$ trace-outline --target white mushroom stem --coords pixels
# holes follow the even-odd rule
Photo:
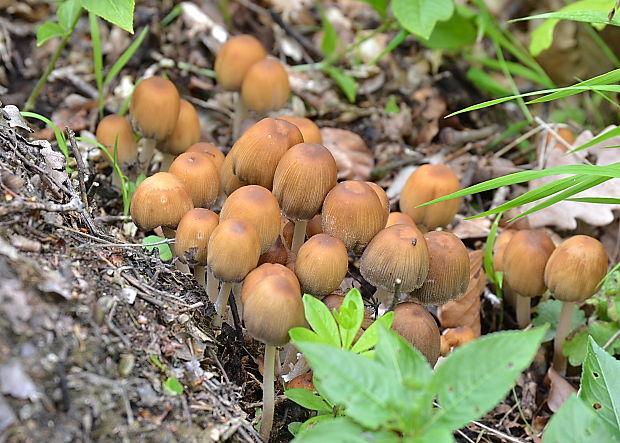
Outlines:
[[[393,297],[393,293],[385,289],[378,287],[377,287],[373,297],[379,301],[381,307],[389,307],[392,301]]]
[[[516,308],[516,317],[519,328],[523,329],[527,327],[531,320],[531,301],[529,297],[525,297],[520,295],[521,294],[516,294]]]
[[[233,295],[235,299],[235,304],[237,308],[239,319],[243,319],[243,307],[241,301],[240,294],[241,296],[242,283],[235,283],[232,289]]]
[[[215,309],[217,313],[222,319],[228,303],[229,296],[233,285],[233,283],[228,282],[222,282],[215,304]]]
[[[175,159],[176,157],[175,155],[164,152],[162,152],[162,164],[161,162],[160,172],[167,172],[169,169],[172,163]]]
[[[241,97],[240,93],[237,93],[235,99],[235,106],[233,120],[233,142],[237,140],[240,135],[242,122],[243,122],[247,115],[247,108]]]
[[[178,270],[186,274],[192,274],[188,265],[177,258],[175,265],[177,270]]]
[[[215,277],[211,269],[212,268],[207,267],[206,284],[206,289],[208,297],[211,303],[215,303],[217,299],[218,293],[219,280]]]
[[[141,141],[141,147],[139,155],[139,161],[141,168],[144,173],[148,172],[149,167],[151,161],[154,154],[156,144],[156,140],[144,137]]]
[[[206,289],[205,270],[205,266],[197,265],[195,265],[193,270],[194,276],[198,284],[202,286],[202,287]]]
[[[260,435],[265,442],[268,442],[273,423],[274,413],[274,381],[275,359],[275,354],[276,350],[274,346],[266,344],[265,347],[264,363],[263,368],[263,409],[260,430]]]
[[[294,222],[294,230],[291,248],[291,252],[297,254],[300,248],[303,244],[305,240],[306,232],[308,221],[306,220],[299,220]]]
[[[575,302],[563,302],[563,303],[554,341],[554,352],[553,367],[560,375],[564,375],[566,371],[566,367],[567,363],[566,358],[563,353],[563,348],[564,342],[570,331],[573,309]]]

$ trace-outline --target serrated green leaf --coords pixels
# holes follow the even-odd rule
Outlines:
[[[350,290],[344,298],[339,310],[333,310],[332,312],[338,324],[341,341],[342,349],[350,349],[355,338],[361,327],[364,317],[364,306],[362,297],[358,289],[355,288]]]
[[[82,7],[79,0],[65,0],[59,5],[57,13],[58,23],[67,33],[72,31],[72,28],[82,11]]]
[[[562,406],[552,417],[543,435],[543,443],[573,443],[596,442],[618,442],[617,437],[612,434],[605,425],[602,419],[597,416],[587,405],[574,394],[571,394],[566,400]]]
[[[378,318],[370,325],[354,345],[351,350],[356,353],[361,354],[372,348],[377,344],[379,336],[379,330],[382,326],[389,329],[392,325],[394,318],[394,313],[391,311]]]
[[[548,324],[549,326],[543,339],[543,343],[554,339],[563,303],[558,300],[552,299],[541,303],[537,306],[535,316],[532,321],[532,326],[541,326]],[[576,306],[573,306],[573,310],[570,329],[571,332],[580,325],[585,323],[586,319],[584,312]]]
[[[581,387],[578,395],[589,407],[613,429],[620,435],[620,362],[604,350],[590,336],[588,344],[588,349],[583,366],[583,371],[581,381]]]
[[[326,66],[322,68],[324,72],[328,74],[336,83],[351,103],[355,102],[357,93],[357,83],[353,77],[346,75],[342,69],[331,66]]]
[[[155,235],[150,235],[143,239],[142,243],[147,251],[151,251],[155,248],[157,249],[161,260],[164,261],[172,260],[173,256],[170,246],[167,244],[149,245],[152,243],[157,243],[165,240],[166,239]]]
[[[305,389],[299,388],[292,388],[286,390],[284,393],[286,397],[305,408],[311,410],[324,412],[328,413],[332,413],[332,407],[323,399],[317,395]]]
[[[183,393],[183,387],[179,381],[174,377],[170,376],[163,384],[163,392],[165,395],[172,396],[179,395]]]
[[[434,415],[427,424],[428,427],[441,426],[452,430],[457,429],[480,417],[490,410],[503,398],[518,376],[531,362],[542,340],[546,327],[520,331],[508,331],[489,334],[458,348],[444,361],[436,369],[431,381],[431,389],[436,393],[441,408],[436,410]]]
[[[394,15],[401,25],[404,28],[411,33],[428,40],[438,22],[448,20],[452,15],[454,11],[454,2],[450,0],[392,0],[392,8]]]
[[[41,46],[47,41],[53,38],[57,37],[61,37],[65,35],[65,31],[59,24],[52,22],[47,22],[40,25],[37,29],[36,37],[37,39],[37,46]]]
[[[337,323],[326,305],[319,300],[308,294],[304,294],[303,298],[304,310],[307,321],[311,328],[318,336],[321,342],[332,346],[339,347],[341,346],[339,333]]]
[[[99,16],[105,20],[133,34],[133,17],[135,4],[135,0],[81,0],[83,7],[89,11]]]

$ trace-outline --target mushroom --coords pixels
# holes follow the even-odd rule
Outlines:
[[[461,189],[460,183],[454,172],[447,166],[439,164],[433,165],[428,164],[418,167],[408,179],[405,184],[400,197],[400,210],[410,216],[421,229],[430,230],[448,225],[453,219],[460,205],[460,199],[453,199],[420,208],[416,206],[457,191]]]
[[[245,34],[241,34],[230,38],[221,48],[216,58],[214,68],[218,84],[224,89],[230,91],[240,91],[243,79],[252,65],[261,60],[267,57],[267,52],[263,46],[255,37]],[[238,93],[235,99],[235,113],[233,121],[233,141],[238,138],[241,124],[246,112],[245,107]]]
[[[246,186],[247,184],[239,179],[233,172],[232,164],[232,157],[230,151],[225,157],[220,170],[220,179],[221,189],[224,194],[228,196],[233,192],[243,186]]]
[[[314,236],[301,246],[295,262],[295,273],[301,285],[303,292],[317,296],[325,295],[329,294],[338,288],[346,275],[348,268],[348,253],[342,241],[326,234],[319,234]]]
[[[408,215],[401,212],[393,212],[389,213],[387,222],[385,227],[389,227],[393,225],[400,224],[405,224],[417,227],[415,223],[412,218]]]
[[[170,81],[161,77],[151,77],[141,81],[134,89],[130,105],[130,113],[132,124],[143,136],[142,149],[140,155],[140,161],[144,166],[144,170],[147,170],[157,142],[163,140],[174,132],[180,110],[180,97],[174,84]]]
[[[310,238],[315,235],[322,233],[321,220],[321,215],[320,213],[316,215],[310,220],[308,222],[306,230],[306,234],[307,238]]]
[[[555,249],[547,262],[544,272],[544,279],[545,283],[555,298],[562,301],[562,307],[554,341],[554,353],[553,368],[561,374],[565,373],[566,365],[566,358],[563,354],[562,350],[564,342],[570,330],[573,308],[576,302],[582,302],[589,298],[597,291],[599,284],[607,272],[608,257],[604,247],[601,242],[591,237],[583,235],[576,235],[566,240]]]
[[[228,196],[220,212],[221,221],[233,218],[242,219],[252,224],[258,233],[260,245],[260,254],[267,252],[280,233],[281,222],[280,219],[280,208],[276,199],[271,192],[261,186],[253,185],[248,185],[238,189]]]
[[[385,212],[385,216],[384,227],[386,227],[387,221],[389,217],[390,211],[390,202],[384,189],[375,183],[367,181],[365,183],[371,187],[371,188],[376,194],[380,201]]]
[[[493,263],[494,271],[504,273],[503,259],[506,246],[510,241],[514,235],[518,231],[514,229],[504,229],[497,237],[493,249]],[[510,289],[508,284],[506,283],[506,279],[502,277],[502,290],[505,302],[512,306],[516,306],[516,296]]]
[[[440,353],[440,333],[436,322],[432,315],[422,306],[415,303],[407,302],[398,304],[394,311],[394,320],[392,325],[392,329],[423,354],[433,368],[439,357]]]
[[[321,216],[321,224],[323,232],[343,241],[347,250],[360,254],[373,237],[385,226],[384,208],[376,194],[365,182],[352,180],[339,183],[326,195],[323,205]]]
[[[220,172],[224,161],[225,157],[221,150],[213,144],[206,142],[199,142],[190,146],[185,152],[198,152],[209,155],[211,160],[214,162],[218,169]]]
[[[163,159],[161,167],[162,172],[168,170],[170,165],[177,155],[184,153],[191,146],[200,140],[201,132],[200,122],[196,111],[193,105],[188,101],[184,99],[180,99],[180,106],[177,121],[174,129],[172,133],[158,144],[158,148],[163,154]]]
[[[232,172],[239,180],[248,184],[254,184],[262,186],[270,190],[272,189],[274,175],[279,162],[288,149],[295,145],[303,142],[303,138],[296,126],[283,120],[271,118],[265,118],[249,128],[234,144],[229,154],[232,161]]]
[[[273,192],[279,203],[283,214],[295,223],[291,252],[297,253],[305,239],[308,221],[320,212],[327,193],[337,184],[337,168],[335,160],[329,150],[322,145],[309,143],[300,143],[290,148],[282,157],[276,168],[273,180]]]
[[[193,201],[194,207],[210,208],[216,200],[219,194],[220,184],[220,175],[216,165],[207,154],[195,152],[186,152],[178,156],[170,165],[169,172],[177,177],[183,182],[191,196]]]
[[[395,303],[398,298],[397,291],[409,292],[422,286],[429,271],[429,252],[426,241],[420,230],[413,226],[400,224],[391,226],[380,231],[367,246],[360,260],[360,272],[364,279],[376,287],[375,296],[384,306],[392,297]]]
[[[267,263],[286,265],[288,260],[288,254],[287,249],[284,245],[280,235],[278,236],[275,241],[267,251],[262,254],[259,258],[259,265]]]
[[[244,220],[232,218],[224,220],[220,214],[220,223],[214,230],[210,237],[208,246],[207,263],[208,269],[216,279],[223,283],[217,296],[212,292],[208,294],[210,300],[215,299],[215,310],[222,319],[233,284],[242,281],[250,271],[257,266],[260,250],[259,237],[254,225]],[[209,284],[209,288],[213,287]]]
[[[459,298],[466,292],[470,278],[470,264],[467,249],[460,239],[451,233],[443,231],[432,231],[424,235],[428,249],[430,259],[428,273],[422,286],[414,290],[411,295],[423,305],[441,305]]]
[[[148,231],[161,226],[166,238],[174,238],[175,234],[174,230],[184,215],[194,207],[191,196],[183,183],[175,175],[165,172],[159,172],[141,182],[137,187],[132,197],[130,211],[133,222],[142,230]]]
[[[138,150],[136,140],[130,124],[123,116],[116,114],[105,116],[99,123],[96,130],[96,138],[100,143],[108,148],[108,152],[104,152],[104,158],[108,164],[113,166],[115,162],[119,165],[121,171],[126,172],[134,168],[137,161]],[[120,188],[122,182],[115,171],[113,171],[112,183]]]
[[[248,70],[242,81],[241,90],[241,95],[244,105],[249,109],[260,113],[264,113],[280,109],[287,102],[290,92],[290,87],[288,74],[282,63],[275,59],[271,58],[265,58],[253,64]]]
[[[551,239],[544,231],[536,230],[521,230],[514,234],[504,250],[502,260],[504,271],[504,279],[516,297],[516,314],[518,326],[524,329],[530,322],[530,298],[542,295],[546,289],[544,278],[545,266],[555,247]]]
[[[279,270],[275,272],[265,272],[262,268],[270,265],[262,265],[250,273],[243,286],[241,294],[241,302],[243,306],[243,317],[247,331],[254,338],[265,344],[265,349],[263,371],[263,412],[260,433],[264,441],[268,441],[273,422],[274,408],[274,387],[275,359],[276,347],[284,345],[289,341],[288,331],[294,327],[300,327],[305,325],[304,311],[300,289],[292,272],[285,267],[278,265],[271,265]],[[253,273],[263,274],[258,278],[253,280]]]
[[[302,117],[290,116],[279,116],[278,119],[281,119],[293,124],[298,127],[298,128],[302,134],[305,143],[311,143],[322,144],[322,138],[319,127],[311,120],[307,118]]]
[[[194,208],[186,213],[181,219],[178,225],[176,232],[174,248],[175,255],[182,261],[187,264],[193,266],[195,279],[207,290],[207,283],[205,277],[205,267],[207,263],[208,245],[210,237],[213,231],[217,226],[219,222],[219,216],[215,213],[207,209],[201,208]],[[214,290],[217,291],[217,285]],[[209,281],[211,284],[212,277]]]

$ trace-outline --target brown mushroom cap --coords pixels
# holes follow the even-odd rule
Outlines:
[[[385,212],[385,219],[384,228],[387,221],[389,217],[390,211],[390,202],[384,189],[375,183],[373,182],[366,181],[366,184],[368,184],[376,194],[380,201]]]
[[[108,148],[110,156],[114,157],[114,148],[116,144],[116,159],[118,164],[123,165],[134,163],[137,159],[138,150],[136,140],[132,129],[129,123],[123,116],[116,114],[105,116],[99,123],[96,130],[96,137],[99,142]],[[107,163],[111,164],[112,160],[105,154],[104,158]]]
[[[388,219],[385,227],[389,227],[393,225],[400,224],[405,224],[417,227],[415,223],[412,218],[408,215],[401,212],[391,212],[388,217]]]
[[[290,282],[295,286],[297,291],[301,293],[301,286],[295,274],[287,267],[280,264],[266,263],[259,266],[248,274],[245,279],[241,291],[241,300],[243,304],[245,298],[248,296],[255,285],[269,276],[274,275],[278,275],[284,278],[290,279]]]
[[[162,140],[174,132],[176,125],[180,110],[180,98],[177,90],[174,84],[170,81],[161,77],[151,77],[141,81],[134,89],[130,106],[130,113],[133,126],[139,129],[142,134],[147,138],[158,140]]]
[[[556,299],[567,302],[578,302],[586,300],[595,293],[601,280],[607,273],[608,256],[602,243],[596,239],[583,235],[576,235],[566,240],[554,250],[545,267],[544,278],[546,284]]]
[[[367,246],[360,261],[360,272],[364,279],[376,287],[389,291],[395,291],[395,283],[397,279],[401,280],[400,291],[409,292],[423,285],[429,270],[429,251],[423,235],[417,228],[409,225],[394,225],[380,231]]]
[[[282,157],[290,147],[303,142],[303,137],[295,125],[278,119],[270,118],[265,118],[246,130],[235,143],[229,154],[232,160],[232,172],[243,182],[260,185],[271,190],[276,169]]]
[[[186,151],[192,145],[196,143],[200,140],[201,130],[200,123],[197,112],[191,103],[184,99],[180,99],[180,106],[177,121],[173,132],[164,140],[159,143],[158,148],[162,151],[174,155],[178,155]]]
[[[375,192],[363,181],[345,181],[338,184],[329,192],[324,200],[321,217],[322,231],[343,241],[347,250],[361,253],[371,239],[385,226],[384,209]]]
[[[288,74],[282,63],[275,59],[267,58],[254,63],[249,69],[243,79],[241,87],[241,96],[243,101],[248,109],[258,112],[266,112],[279,109],[286,104],[290,93],[290,87]]]
[[[305,143],[311,143],[322,144],[322,139],[319,128],[312,120],[305,118],[301,117],[289,116],[279,116],[278,119],[281,119],[293,124],[298,127],[298,128],[302,134]]]
[[[284,215],[292,220],[309,220],[319,213],[326,195],[337,184],[337,168],[334,158],[328,149],[321,145],[308,143],[300,143],[290,148],[282,157],[275,171],[273,183],[273,193],[277,199]]]
[[[260,245],[258,235],[253,225],[244,220],[231,218],[227,220],[221,220],[219,224],[214,230],[209,240],[208,248],[207,263],[216,278],[224,282],[241,282],[249,272],[256,267],[260,253]]]
[[[175,255],[183,261],[193,265],[198,265],[202,266],[206,265],[209,239],[213,231],[219,223],[219,216],[215,213],[207,209],[201,208],[196,208],[187,212],[183,217],[179,223],[176,232],[174,248]]]
[[[215,164],[220,171],[225,158],[225,157],[221,150],[213,144],[206,142],[199,142],[195,143],[188,148],[186,152],[198,152],[203,153],[209,155],[211,159]]]
[[[329,294],[338,288],[346,275],[348,268],[348,253],[342,241],[326,234],[319,234],[314,236],[302,245],[298,253],[295,265],[295,272],[300,282],[304,293],[308,293],[316,296]]]
[[[426,241],[430,258],[428,274],[422,286],[411,294],[424,305],[440,305],[459,298],[466,292],[470,277],[470,264],[467,249],[460,239],[451,233],[443,231],[431,231],[424,236]]]
[[[536,230],[521,230],[515,234],[505,248],[503,257],[504,279],[513,291],[524,297],[534,297],[542,295],[546,289],[544,278],[545,266],[555,247],[552,241],[544,231]]]
[[[266,263],[286,265],[288,261],[288,253],[287,249],[284,245],[280,236],[278,236],[275,241],[268,250],[259,257],[259,265]]]
[[[391,328],[422,353],[433,367],[434,366],[440,354],[440,335],[439,330],[435,321],[431,314],[422,306],[415,303],[408,303],[402,303],[397,305],[394,311],[394,321]]]
[[[131,218],[140,229],[147,231],[159,226],[175,229],[184,214],[193,209],[192,199],[184,184],[175,175],[165,172],[159,172],[141,182],[136,188],[131,201]]]
[[[242,297],[244,323],[249,334],[256,339],[268,345],[279,346],[286,344],[289,340],[288,332],[291,328],[305,326],[304,310],[300,291],[289,278],[276,274],[265,277],[255,284]]]
[[[240,188],[229,195],[224,204],[220,213],[221,221],[232,218],[243,219],[254,225],[259,237],[261,248],[261,253],[265,253],[275,241],[280,232],[281,222],[280,209],[277,201],[273,194],[263,187],[255,185],[248,185]]]
[[[504,272],[504,265],[503,260],[505,249],[507,245],[517,231],[513,229],[507,229],[497,236],[494,246],[494,270],[497,272]]]
[[[460,205],[460,199],[453,199],[416,209],[416,206],[457,191],[461,189],[460,183],[454,172],[448,167],[444,165],[427,165],[421,166],[414,171],[405,184],[400,197],[400,210],[412,217],[416,224],[423,225],[429,230],[448,225],[453,219]]]
[[[183,182],[191,196],[195,207],[209,208],[215,201],[219,195],[220,183],[220,175],[218,169],[208,155],[197,152],[186,152],[178,156],[170,165],[169,172],[177,177]]]
[[[222,47],[216,58],[214,68],[218,84],[222,86],[225,90],[236,91],[240,89],[244,77],[251,66],[257,62],[267,57],[267,52],[263,46],[255,37],[245,34],[241,34],[230,38]]]
[[[225,157],[220,170],[220,182],[222,191],[228,196],[229,195],[236,190],[248,184],[242,181],[233,173],[232,166],[232,157],[230,153]]]
[[[310,238],[315,235],[320,234],[324,231],[322,231],[321,222],[321,215],[320,213],[316,215],[309,221],[306,230],[306,234],[307,238]]]

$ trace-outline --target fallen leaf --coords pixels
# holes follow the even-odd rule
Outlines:
[[[467,326],[462,326],[464,327],[450,328],[445,330],[440,338],[440,352],[442,356],[446,356],[452,349],[463,345],[475,339],[476,336],[473,330]]]
[[[438,317],[441,323],[444,328],[454,328],[467,326],[473,331],[476,337],[480,336],[481,331],[480,316],[480,297],[486,283],[486,275],[482,267],[483,257],[483,250],[477,250],[469,252],[470,264],[470,281],[466,293],[460,298],[438,307]]]
[[[330,150],[336,161],[338,169],[338,178],[348,180],[368,180],[374,165],[373,155],[361,137],[353,132],[347,130],[336,128],[322,127],[320,131],[323,141],[323,145]]]
[[[547,404],[552,412],[556,412],[561,407],[564,402],[571,394],[576,392],[576,389],[565,379],[560,375],[551,367],[549,367],[545,380],[546,383],[550,385],[550,388],[547,400]]]

